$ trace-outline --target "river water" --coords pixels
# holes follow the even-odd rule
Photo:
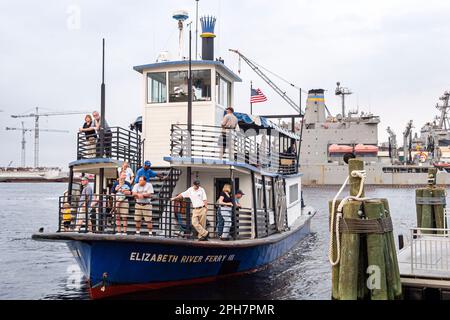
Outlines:
[[[88,299],[88,293],[75,262],[65,244],[38,242],[31,240],[31,235],[42,227],[47,231],[55,231],[57,226],[58,196],[64,192],[66,184],[0,184],[0,219],[1,223],[0,240],[0,299]],[[256,274],[232,278],[208,284],[185,287],[171,288],[129,297],[131,299],[275,299],[301,300],[310,299],[321,300],[330,298],[331,273],[327,257],[328,245],[328,201],[333,198],[338,188],[304,188],[305,203],[314,207],[319,211],[312,223],[312,234],[305,239],[290,253],[266,269]],[[395,233],[407,235],[415,223],[415,194],[413,189],[378,188],[370,187],[366,190],[367,196],[389,198],[394,224]]]

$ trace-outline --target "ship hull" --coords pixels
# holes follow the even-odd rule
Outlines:
[[[183,241],[163,239],[158,240],[152,239],[139,240],[139,237],[121,237],[107,238],[103,236],[92,236],[86,235],[86,240],[82,240],[82,235],[72,237],[68,235],[50,236],[35,236],[35,240],[59,240],[66,241],[78,264],[89,282],[90,294],[92,299],[99,299],[174,286],[194,284],[214,281],[221,278],[255,272],[270,264],[287,253],[303,238],[310,233],[310,226],[312,215],[297,224],[289,231],[262,239],[231,242],[227,243],[218,241],[202,242],[181,240]]]

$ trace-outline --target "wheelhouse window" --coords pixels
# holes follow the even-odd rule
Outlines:
[[[196,70],[192,71],[193,83],[193,101],[211,101],[211,70]]]
[[[176,71],[174,72],[169,72],[169,102],[188,102],[188,71]],[[192,79],[193,101],[211,101],[211,70],[193,70],[192,73]]]
[[[174,72],[169,72],[169,102],[173,103],[174,102],[188,102],[188,71],[176,71]]]
[[[158,73],[147,73],[147,99],[149,104],[162,103],[167,103],[167,80],[165,71]]]
[[[289,204],[292,204],[298,201],[299,199],[299,186],[298,184],[294,184],[289,187]]]
[[[216,102],[220,105],[224,107],[228,107],[231,106],[231,83],[224,78],[218,73],[216,75]]]

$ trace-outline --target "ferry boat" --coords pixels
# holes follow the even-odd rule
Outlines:
[[[234,85],[242,80],[220,60],[214,60],[214,30],[215,18],[205,16],[202,21],[202,60],[165,61],[133,67],[141,76],[145,90],[141,120],[133,125],[134,131],[116,127],[100,130],[96,145],[89,144],[82,133],[77,136],[78,159],[69,164],[70,179],[67,193],[59,199],[59,224],[57,232],[33,234],[33,240],[66,242],[88,281],[91,297],[97,299],[172,286],[194,284],[258,271],[289,252],[309,233],[315,210],[303,204],[299,154],[288,154],[285,149],[295,143],[299,151],[301,138],[298,134],[279,127],[268,119],[236,112],[240,130],[224,130],[221,125],[226,108],[235,105],[233,96]],[[124,199],[110,193],[111,185],[117,178],[118,168],[126,160],[135,172],[145,160],[152,160],[154,169],[161,176],[150,181],[154,188],[152,207],[147,213],[152,218],[153,228],[147,232],[144,223],[141,234],[137,234],[133,214],[135,210],[131,198],[125,219],[128,223],[126,235],[117,232],[121,223],[116,205]],[[197,241],[191,224],[192,205],[187,202],[172,202],[171,198],[186,190],[194,180],[200,180],[209,200],[206,228],[210,236],[209,241]],[[241,208],[233,207],[231,241],[221,241],[218,237],[217,200],[224,184],[231,184],[234,195],[238,189],[247,195],[240,200]],[[79,186],[72,181],[75,174],[94,177],[94,199],[88,207],[80,198]],[[68,222],[64,215],[67,209],[77,220]],[[225,136],[227,140],[225,149],[220,139]],[[79,232],[74,226],[83,222]],[[181,25],[185,16],[178,15]],[[104,103],[104,83],[101,89]],[[193,80],[190,86],[189,73]]]

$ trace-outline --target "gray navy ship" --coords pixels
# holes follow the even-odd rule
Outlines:
[[[329,111],[325,102],[325,90],[319,89],[309,91],[305,113],[301,154],[301,163],[305,185],[341,185],[349,173],[344,159],[350,157],[364,158],[367,175],[367,184],[372,185],[402,186],[407,185],[421,185],[428,180],[428,168],[435,167],[439,168],[438,184],[450,184],[450,164],[449,160],[450,150],[450,123],[448,116],[450,95],[447,91],[440,100],[443,103],[436,105],[441,114],[431,122],[425,124],[419,134],[413,135],[413,122],[409,121],[403,134],[403,146],[397,145],[397,135],[388,127],[389,142],[380,144],[378,140],[380,117],[370,113],[358,112],[346,112],[345,98],[353,93],[339,83],[335,93],[342,98],[342,113],[334,116]]]

